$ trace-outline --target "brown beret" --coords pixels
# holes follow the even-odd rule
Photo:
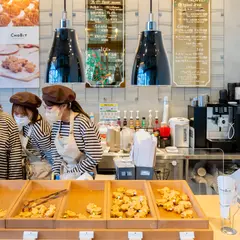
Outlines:
[[[10,102],[14,104],[24,106],[30,108],[38,108],[40,107],[42,102],[40,98],[37,96],[29,92],[19,92],[15,94],[10,98]]]
[[[75,92],[71,89],[62,85],[54,85],[52,86],[44,87],[42,90],[43,95],[42,97],[47,106],[51,106],[55,104],[66,104],[75,101],[76,97],[76,96]]]

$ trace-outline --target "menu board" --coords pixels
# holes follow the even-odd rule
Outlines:
[[[39,11],[39,0],[6,0],[4,1],[0,1],[0,36],[1,34],[0,43],[0,88],[39,88]]]
[[[124,53],[125,46],[124,27],[124,20],[125,16],[124,9],[124,0],[86,0],[86,18],[87,23],[86,50],[86,87],[124,87],[125,85]]]
[[[210,71],[211,67],[211,59],[210,55],[211,45],[211,18],[210,20],[211,11],[210,0],[173,0],[173,82],[175,87],[210,87],[211,75]]]

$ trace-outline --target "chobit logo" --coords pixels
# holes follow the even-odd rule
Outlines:
[[[22,39],[27,37],[27,34],[25,33],[11,33],[11,37],[17,39]]]

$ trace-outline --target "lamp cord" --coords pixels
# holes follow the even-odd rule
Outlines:
[[[66,0],[64,0],[64,12],[66,12]]]
[[[152,0],[150,0],[150,13],[152,13]]]

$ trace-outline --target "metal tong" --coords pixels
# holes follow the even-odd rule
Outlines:
[[[34,200],[26,201],[24,204],[24,206],[22,210],[23,212],[27,210],[31,210],[34,207],[38,206],[47,202],[51,200],[57,199],[58,198],[62,196],[67,193],[68,190],[66,189],[59,191],[51,194],[44,197],[39,198]]]

